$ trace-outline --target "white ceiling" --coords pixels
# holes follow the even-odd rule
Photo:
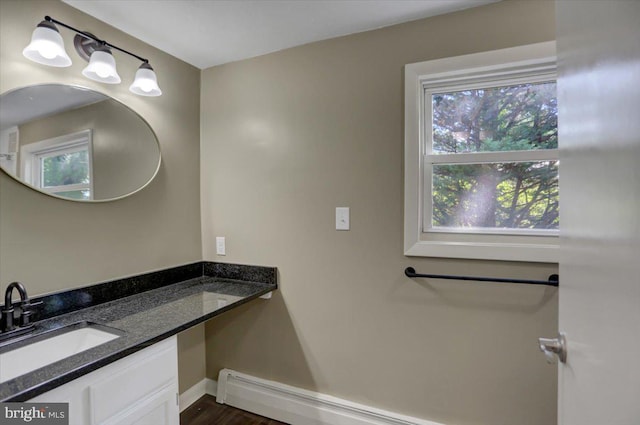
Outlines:
[[[499,1],[495,0],[91,0],[62,0],[66,3],[115,27],[157,48],[202,69],[225,63],[252,57],[316,41],[364,31]]]

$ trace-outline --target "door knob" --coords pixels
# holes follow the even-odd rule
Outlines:
[[[567,355],[567,348],[565,334],[560,332],[557,338],[539,338],[539,348],[545,355],[548,363],[554,363],[554,354],[562,363],[566,363]]]

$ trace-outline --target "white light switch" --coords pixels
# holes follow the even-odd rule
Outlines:
[[[226,237],[216,237],[216,251],[217,255],[222,255],[222,256],[226,255],[225,238]]]
[[[336,207],[336,230],[350,230],[350,218],[349,207]]]

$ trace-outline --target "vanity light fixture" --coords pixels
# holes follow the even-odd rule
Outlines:
[[[152,68],[147,61],[140,65],[140,66],[135,75],[135,79],[129,89],[133,93],[145,96],[160,96],[162,93],[157,83],[156,75]]]
[[[97,49],[91,54],[88,66],[82,70],[82,74],[86,77],[95,81],[111,84],[119,84],[121,79],[117,72],[115,60],[110,50],[106,47],[103,49]]]
[[[129,89],[133,93],[144,96],[160,96],[162,92],[158,85],[156,75],[148,60],[96,37],[91,33],[77,29],[54,19],[49,16],[45,16],[44,20],[38,24],[33,33],[31,42],[23,51],[23,55],[32,61],[49,66],[66,67],[71,65],[71,60],[65,50],[63,40],[55,24],[57,24],[75,32],[74,43],[78,55],[89,62],[88,66],[82,70],[82,74],[89,79],[108,84],[120,84],[121,79],[117,72],[115,59],[110,51],[114,49],[131,56],[143,62],[135,74],[135,78]]]
[[[46,65],[57,67],[68,67],[73,63],[65,51],[63,40],[55,24],[46,20],[42,20],[37,26],[32,35],[31,43],[23,50],[23,55],[27,58],[35,62]]]

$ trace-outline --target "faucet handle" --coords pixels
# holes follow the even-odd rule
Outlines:
[[[30,319],[32,314],[31,307],[37,306],[43,304],[42,301],[31,303],[28,298],[20,303],[20,307],[21,311],[20,316],[20,326],[23,327],[30,325],[31,319]]]

